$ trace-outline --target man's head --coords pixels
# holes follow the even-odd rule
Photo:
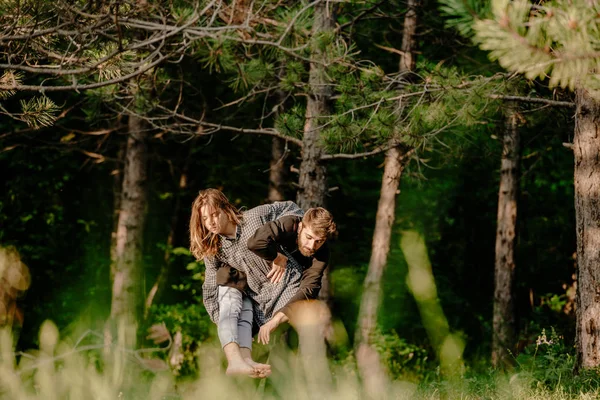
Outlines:
[[[298,250],[305,256],[311,256],[322,247],[326,240],[335,235],[336,231],[336,225],[330,212],[321,207],[317,207],[308,209],[298,227]]]
[[[190,221],[190,247],[191,251],[198,259],[207,256],[213,256],[217,253],[220,242],[218,235],[224,233],[229,224],[239,225],[241,213],[230,203],[225,195],[219,190],[210,188],[200,191],[193,203],[192,208],[192,213]]]

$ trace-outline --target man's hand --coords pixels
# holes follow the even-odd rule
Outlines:
[[[261,327],[258,334],[258,342],[264,344],[268,344],[270,340],[270,335],[280,324],[289,320],[287,316],[281,312],[278,312],[275,316]]]
[[[273,263],[271,271],[267,274],[267,278],[273,283],[277,283],[280,282],[284,275],[288,259],[285,255],[279,253]]]
[[[268,344],[270,340],[270,335],[277,327],[279,325],[278,322],[273,319],[271,319],[271,320],[263,325],[260,329],[258,335],[258,342],[264,344]]]

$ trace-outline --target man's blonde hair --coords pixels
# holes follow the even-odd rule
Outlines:
[[[302,220],[303,226],[305,226],[312,230],[314,234],[322,238],[328,239],[334,237],[337,232],[337,228],[331,213],[322,207],[315,207],[309,209],[306,211]]]
[[[202,217],[201,208],[208,205],[218,211],[223,212],[227,215],[229,221],[237,225],[240,223],[242,214],[234,205],[230,203],[226,196],[218,189],[211,188],[200,191],[192,205],[192,212],[190,222],[190,250],[197,259],[201,259],[208,256],[214,256],[218,253],[220,245],[220,236],[209,231],[203,224]]]

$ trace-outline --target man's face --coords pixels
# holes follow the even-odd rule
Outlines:
[[[298,232],[298,238],[297,242],[300,253],[305,256],[311,256],[325,243],[326,239],[317,235],[307,226],[305,226],[300,222]]]
[[[205,228],[212,233],[216,234],[220,234],[224,233],[228,225],[229,221],[226,213],[219,209],[217,209],[210,205],[205,205],[200,208],[200,213],[202,217],[202,222]]]

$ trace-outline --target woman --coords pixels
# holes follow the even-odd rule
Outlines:
[[[190,249],[196,258],[203,259],[206,267],[203,289],[203,298],[204,304],[211,318],[218,326],[219,337],[228,362],[227,375],[248,375],[252,377],[264,377],[270,375],[270,366],[252,361],[251,354],[253,316],[259,327],[269,320],[273,314],[285,306],[298,290],[302,269],[293,261],[289,262],[283,279],[277,284],[271,283],[268,278],[271,267],[269,263],[248,250],[247,241],[261,225],[286,215],[295,215],[302,216],[302,210],[292,202],[277,202],[273,204],[264,205],[242,212],[230,203],[221,191],[214,189],[207,189],[200,192],[193,204],[190,222]],[[247,297],[242,294],[245,285],[237,288],[222,285],[223,281],[218,279],[218,269],[228,265],[236,270],[245,273],[247,280]]]

